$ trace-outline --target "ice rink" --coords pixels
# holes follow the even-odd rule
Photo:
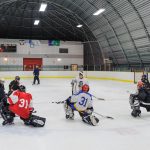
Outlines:
[[[114,117],[114,120],[102,118],[99,116],[100,121],[98,126],[91,126],[83,123],[77,112],[75,115],[75,120],[66,120],[65,117],[63,106],[62,104],[52,104],[51,101],[57,101],[64,100],[71,95],[71,84],[70,86],[71,79],[41,79],[41,85],[32,85],[32,79],[25,80],[21,80],[21,83],[25,85],[27,89],[27,91],[31,93],[33,97],[33,103],[34,107],[37,111],[37,115],[48,118],[47,119],[45,127],[41,128],[36,128],[25,126],[19,118],[15,117],[15,124],[10,126],[1,126],[2,120],[0,118],[0,149],[3,150],[71,150],[137,150],[149,150],[150,144],[150,113],[147,113],[143,108],[141,118],[132,118],[130,115],[131,112],[129,104],[129,93],[126,91],[130,91],[134,92],[136,88],[136,85],[129,83],[117,82],[113,81],[93,80],[89,80],[90,86],[90,93],[98,97],[105,98],[105,101],[100,101],[93,99],[95,111],[103,115],[106,115]],[[5,86],[7,91],[10,80],[6,80]]]

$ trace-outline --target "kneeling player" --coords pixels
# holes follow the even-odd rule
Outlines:
[[[6,108],[6,105],[3,105],[0,112],[2,117],[4,120],[2,124],[4,125],[8,124],[12,124],[14,120],[15,114],[19,116],[24,122],[25,125],[30,125],[36,127],[43,127],[45,124],[46,118],[44,118],[34,115],[32,115],[33,110],[32,103],[32,95],[28,93],[26,93],[26,89],[25,86],[21,85],[18,90],[14,91],[7,100],[8,105]],[[4,103],[6,103],[5,101]]]
[[[131,94],[130,97],[130,105],[132,110],[131,115],[134,117],[140,116],[141,114],[140,106],[141,107],[147,108],[146,109],[149,113],[150,109],[150,89],[146,86],[145,85],[142,81],[139,81],[137,85],[137,90],[138,90],[136,94]]]
[[[80,115],[82,118],[83,122],[85,122],[86,123],[94,126],[98,124],[99,120],[99,119],[92,115],[93,110],[92,101],[92,95],[88,93],[89,89],[89,86],[85,84],[85,85],[82,86],[82,90],[77,94],[73,95],[66,100],[64,106],[65,107],[66,119],[74,119],[74,111],[78,111]]]

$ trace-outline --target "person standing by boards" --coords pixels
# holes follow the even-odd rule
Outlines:
[[[33,85],[34,85],[36,81],[36,79],[38,83],[36,84],[40,84],[39,73],[40,71],[38,66],[36,66],[33,72],[34,78]]]

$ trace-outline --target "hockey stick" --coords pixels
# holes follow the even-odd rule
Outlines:
[[[51,102],[57,104],[62,104],[66,101],[65,100],[63,101],[59,101],[53,102],[55,101]]]
[[[63,101],[55,101],[57,102],[52,101],[52,103],[61,104],[63,104],[65,100]],[[106,99],[95,97],[97,96],[91,95],[98,100],[100,100],[104,101]]]
[[[106,99],[95,97],[97,96],[91,95],[98,100],[103,100],[104,101]]]
[[[105,116],[96,112],[92,112],[104,118],[110,119],[114,119],[114,118],[109,116]]]
[[[33,113],[37,113],[36,109],[35,111],[31,112]]]

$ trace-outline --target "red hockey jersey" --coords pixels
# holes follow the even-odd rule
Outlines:
[[[30,115],[30,111],[32,107],[31,104],[32,106],[32,95],[28,93],[19,91],[20,90],[17,90],[13,92],[8,99],[9,104],[10,104],[9,106],[9,110],[21,117],[25,119],[29,118]]]

